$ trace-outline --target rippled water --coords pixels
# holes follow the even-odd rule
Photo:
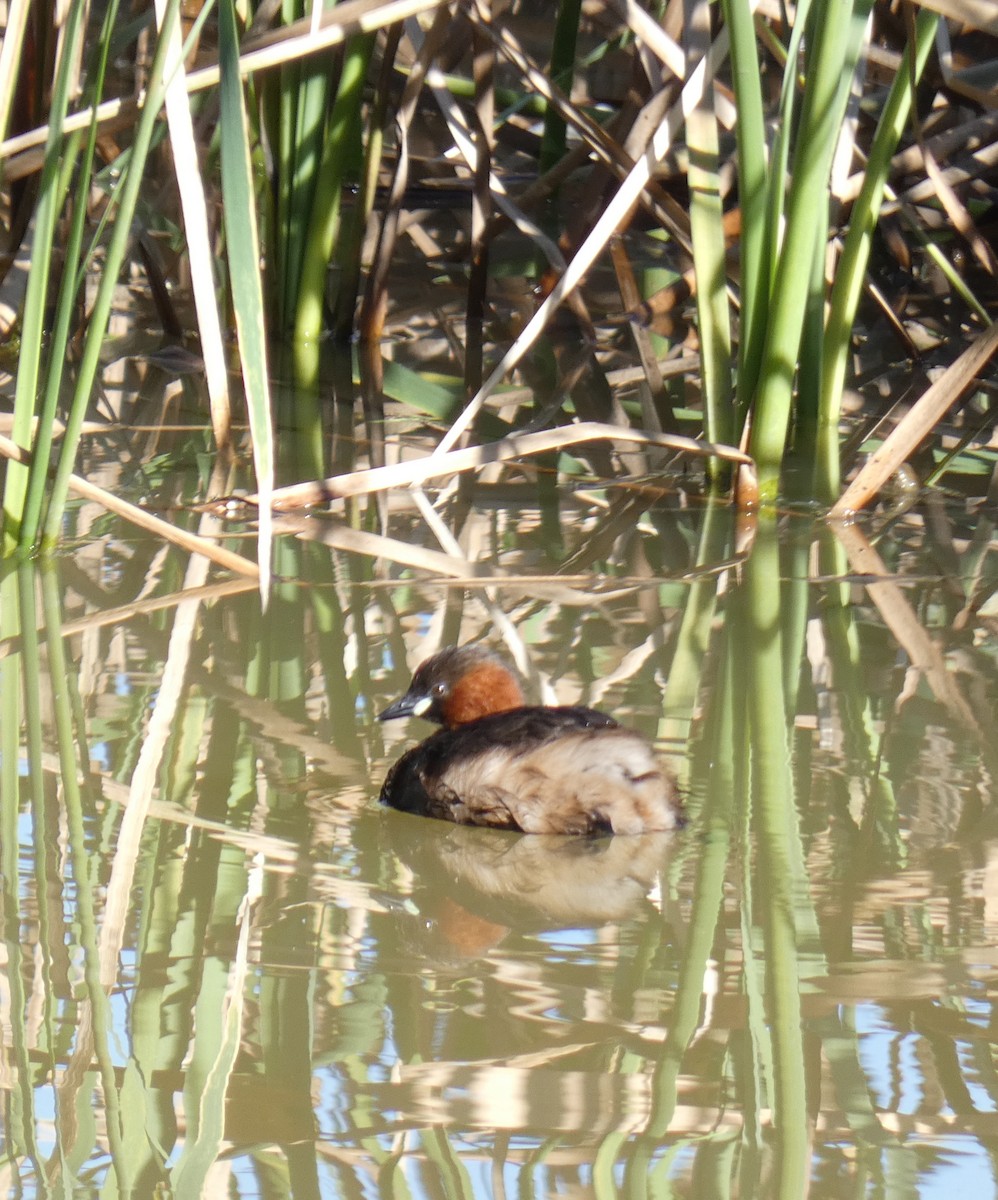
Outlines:
[[[0,711],[3,965],[0,986],[3,1193],[12,1196],[815,1196],[995,1195],[998,1082],[993,1055],[998,919],[994,614],[989,513],[960,503],[946,511],[947,539],[917,510],[904,521],[835,535],[806,515],[748,521],[685,496],[580,484],[554,492],[530,469],[519,480],[476,490],[449,560],[409,498],[395,497],[379,523],[314,517],[279,539],[277,588],[265,615],[252,584],[194,581],[184,555],[76,513],[88,536],[49,567],[27,562],[0,580]],[[417,720],[380,727],[373,715],[404,687],[410,667],[442,643],[481,639],[522,662],[533,699],[603,706],[654,738],[681,778],[690,820],[679,834],[587,841],[473,831],[378,809],[377,795],[387,765],[428,728]]]

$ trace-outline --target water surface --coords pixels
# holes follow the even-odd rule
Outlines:
[[[448,545],[409,496],[380,509],[288,520],[275,551],[279,581],[266,614],[254,589],[79,508],[76,547],[49,564],[25,563],[0,580],[3,939],[0,990],[3,1194],[14,1196],[720,1196],[995,1195],[998,1081],[993,1056],[998,917],[991,513],[968,503],[852,529],[839,537],[807,514],[747,519],[678,491],[557,483],[532,469],[471,490],[467,508],[441,510],[458,546]],[[373,715],[404,687],[412,666],[442,643],[484,640],[522,664],[533,699],[603,706],[654,739],[681,779],[689,821],[679,834],[587,841],[472,831],[379,809],[376,799],[387,765],[428,728],[417,721],[380,726]]]

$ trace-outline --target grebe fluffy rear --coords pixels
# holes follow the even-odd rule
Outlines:
[[[518,679],[498,657],[481,646],[449,647],[424,662],[415,673],[408,691],[378,716],[383,721],[417,714],[444,727],[402,756],[390,770],[381,792],[381,801],[397,809],[457,822],[538,833],[583,834],[633,834],[674,829],[681,821],[675,781],[640,734],[620,726],[611,717],[586,707],[527,706]]]

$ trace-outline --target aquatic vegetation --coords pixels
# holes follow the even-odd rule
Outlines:
[[[55,543],[82,428],[99,393],[102,349],[123,271],[146,270],[164,327],[175,339],[191,321],[178,280],[188,278],[216,446],[226,452],[233,440],[221,312],[233,314],[262,514],[275,473],[270,362],[296,374],[295,424],[307,477],[326,475],[319,396],[329,384],[322,357],[330,338],[379,342],[397,331],[412,272],[454,300],[453,372],[465,382],[452,396],[441,453],[465,435],[517,366],[546,357],[537,340],[561,310],[592,347],[585,364],[599,419],[610,417],[612,392],[603,363],[627,338],[640,371],[634,423],[652,433],[689,433],[747,449],[756,467],[738,471],[740,500],[771,502],[788,487],[831,504],[839,495],[842,396],[856,375],[849,356],[888,318],[893,337],[945,364],[981,333],[969,389],[991,355],[995,257],[975,194],[986,188],[995,133],[972,62],[958,69],[948,48],[959,27],[927,8],[900,22],[886,4],[805,2],[791,14],[727,0],[716,23],[707,3],[692,6],[683,25],[660,24],[635,5],[581,12],[571,0],[560,5],[553,43],[535,37],[527,14],[470,3],[456,16],[433,0],[353,1],[320,12],[289,5],[248,15],[226,2],[205,8],[181,31],[174,2],[137,21],[113,3],[97,21],[82,1],[71,3],[52,67],[48,123],[15,130],[0,147],[8,184],[12,265],[7,273],[20,338],[13,440],[31,460],[9,464],[3,507],[6,544]],[[543,297],[515,337],[503,331],[518,319],[499,293],[498,259],[514,254]],[[870,274],[876,239],[892,247],[898,219],[926,246],[877,265],[894,272],[894,298]],[[683,399],[662,373],[684,335],[683,310],[692,310],[699,369],[687,374]],[[34,82],[12,56],[0,81],[0,113],[20,112]],[[373,415],[383,405],[386,362],[376,349],[356,362]],[[936,316],[906,298],[922,269],[941,272]],[[615,306],[589,292],[609,263],[619,291]],[[557,355],[548,367],[566,396],[574,388]],[[163,233],[173,241],[173,266],[159,262]],[[965,247],[962,275],[949,262],[957,238]],[[968,4],[966,27],[990,23]],[[146,195],[155,153],[157,196]],[[135,61],[131,80],[122,65],[128,46]],[[576,387],[575,415],[587,416]]]
[[[791,1197],[936,1185],[936,1165],[989,1154],[988,1115],[998,1101],[988,1042],[995,899],[987,819],[994,806],[994,383],[994,18],[987,5],[949,0],[946,20],[928,7],[856,3],[673,5],[444,6],[436,0],[347,0],[332,7],[159,4],[155,12],[69,2],[57,42],[39,9],[11,0],[0,62],[2,216],[9,254],[0,303],[16,374],[3,507],[7,567],[0,581],[0,804],[6,1112],[0,1159],[22,1194],[267,1194],[565,1192],[651,1196],[699,1188]],[[587,843],[585,851],[380,812],[375,800],[397,749],[373,717],[429,648],[464,641],[504,644],[537,701],[611,708],[669,756],[690,818],[685,833]],[[879,500],[871,520],[833,527],[793,510],[807,501],[836,516]],[[943,504],[937,483],[960,486],[962,502]]]

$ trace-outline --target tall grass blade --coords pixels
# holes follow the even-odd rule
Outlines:
[[[160,36],[166,36],[168,43],[165,102],[170,131],[170,142],[183,214],[187,248],[190,261],[190,274],[207,385],[212,426],[217,448],[225,453],[231,442],[231,411],[224,345],[214,283],[215,271],[209,235],[207,207],[187,89],[180,26],[175,22],[164,31],[167,0],[156,0],[156,15]]]
[[[311,388],[317,384],[319,367],[318,340],[323,330],[328,270],[333,253],[339,221],[341,191],[348,165],[359,160],[361,120],[361,101],[375,39],[374,33],[351,39],[347,47],[329,126],[325,134],[302,261],[300,292],[295,320],[296,358],[299,384]]]
[[[63,122],[67,113],[74,56],[84,32],[87,6],[84,0],[73,0],[68,11],[50,106],[50,116],[38,203],[30,236],[32,240],[31,265],[26,295],[15,393],[13,439],[26,450],[31,444],[32,420],[35,415],[46,323],[45,316],[57,218],[62,196],[60,184],[64,146]],[[8,550],[20,540],[30,472],[23,465],[15,463],[8,466],[3,498],[3,540]]]
[[[687,141],[689,153],[690,224],[697,285],[696,293],[705,429],[708,439],[726,442],[733,441],[734,424],[731,403],[732,374],[731,334],[725,272],[725,240],[719,169],[719,141],[712,86],[708,85],[687,117]],[[705,55],[710,43],[710,12],[707,0],[694,0],[687,8],[687,40],[691,61],[695,63]]]
[[[726,867],[731,847],[733,728],[728,720],[730,708],[723,700],[724,692],[717,692],[714,713],[720,735],[715,743],[717,772],[710,775],[700,817],[706,835],[697,865],[694,899],[675,991],[668,1038],[659,1053],[652,1082],[651,1108],[644,1132],[627,1165],[623,1195],[644,1195],[654,1147],[666,1137],[679,1103],[680,1073],[684,1058],[701,1020],[712,951],[716,943],[723,902]]]
[[[401,201],[409,176],[409,131],[430,63],[445,39],[450,27],[450,12],[442,7],[436,14],[430,29],[424,36],[417,22],[409,22],[409,36],[417,52],[395,115],[397,159],[374,258],[364,295],[359,321],[359,333],[362,340],[376,341],[381,337],[387,305],[387,283],[390,264],[398,236],[401,216]]]
[[[795,455],[810,466],[814,461],[816,450],[820,384],[826,310],[830,228],[835,218],[832,201],[829,195],[825,230],[817,230],[800,347],[797,388],[796,425],[794,440]],[[852,118],[858,111],[862,75],[861,50],[870,30],[869,17],[872,1],[860,0],[853,11],[842,76],[843,107],[836,132],[829,192],[834,184],[835,160],[843,162],[853,157],[856,123]],[[812,480],[808,478],[803,489],[809,497]]]
[[[758,379],[769,298],[769,250],[766,196],[767,154],[759,60],[752,12],[747,0],[722,0],[722,8],[731,39],[730,55],[732,79],[736,104],[736,135],[739,169],[739,192],[742,226],[740,250],[741,279],[740,296],[741,304],[737,396],[736,436],[740,437],[745,416]]]
[[[803,0],[796,8],[787,48],[774,39],[773,53],[783,57],[783,73],[774,139],[771,154],[766,204],[767,224],[765,243],[768,252],[765,265],[768,281],[765,296],[767,311],[770,304],[779,264],[779,249],[782,245],[792,149],[793,135],[798,125],[800,100],[802,89],[798,66],[813,0]],[[759,372],[762,368],[760,347]]]
[[[473,174],[471,247],[466,309],[466,337],[464,375],[465,386],[476,391],[482,380],[483,338],[489,263],[489,242],[487,231],[492,209],[492,160],[495,99],[495,48],[482,26],[491,23],[491,0],[476,0],[477,19],[472,32],[473,66],[475,93],[473,124],[475,154],[471,165]],[[543,140],[541,155],[543,161]]]
[[[801,493],[809,499],[812,472],[809,468],[814,460],[818,418],[818,397],[827,290],[826,281],[829,229],[828,225],[815,228],[815,242],[810,262],[808,283],[797,364],[796,399],[793,415],[792,436],[786,450],[792,449],[794,461],[803,464],[799,477],[790,476],[784,483],[784,491],[792,496]]]
[[[270,504],[274,475],[274,448],[267,355],[267,335],[259,267],[260,252],[247,120],[239,68],[239,46],[234,0],[221,0],[219,11],[220,99],[220,136],[223,203],[233,303],[246,398],[252,435],[254,460],[260,500],[259,546],[258,557],[261,573],[261,597],[265,605],[269,594],[272,535]]]
[[[44,547],[53,547],[59,539],[63,514],[80,437],[97,373],[117,283],[131,234],[131,225],[143,180],[143,172],[163,98],[164,74],[171,24],[178,19],[179,0],[170,0],[164,19],[162,36],[157,40],[150,69],[150,87],[139,121],[127,166],[115,190],[118,207],[106,253],[104,266],[90,318],[67,420],[59,461],[51,488],[42,541]]]
[[[97,144],[97,124],[95,119],[89,127],[87,142],[77,167],[78,178],[56,307],[55,323],[49,343],[42,404],[35,430],[33,456],[20,541],[30,546],[36,542],[48,494],[48,477],[58,405],[65,379],[64,371],[78,295],[82,287],[87,263],[82,251],[89,204],[89,195]],[[103,92],[104,82],[112,41],[112,32],[118,9],[117,0],[108,5],[98,44],[100,48],[94,73],[93,96],[98,99]],[[63,165],[63,176],[68,179],[67,170],[76,161],[78,136],[73,134],[68,138]]]
[[[23,66],[23,46],[31,4],[30,0],[12,0],[7,9],[3,39],[0,45],[0,138],[6,137],[15,100],[15,92],[19,76],[17,65],[19,58]]]
[[[927,234],[911,205],[903,201],[898,201],[898,210],[902,220],[924,251],[929,261],[942,275],[953,292],[962,299],[970,311],[974,313],[983,324],[989,323],[990,317],[988,310],[969,287],[966,280],[945,252],[937,240]],[[892,200],[896,199],[889,187],[885,187],[885,195]],[[946,231],[942,230],[941,242],[946,236]]]
[[[276,322],[282,333],[293,329],[300,296],[306,234],[313,203],[330,103],[330,89],[334,86],[338,58],[327,52],[310,60],[289,63],[281,69],[278,82],[278,128],[272,138],[275,151],[273,190],[276,194],[277,228],[273,237],[275,266]],[[282,7],[288,21],[299,6],[288,1]],[[265,76],[260,81],[261,91],[269,93],[272,80]]]
[[[365,235],[374,206],[383,151],[394,61],[402,33],[402,25],[398,24],[387,29],[383,45],[380,75],[375,85],[373,102],[368,105],[365,134],[363,138],[364,156],[360,186],[345,235],[339,239],[336,258],[340,271],[334,319],[334,336],[336,341],[347,344],[353,336],[358,318],[358,297],[360,293]]]
[[[851,333],[861,295],[873,236],[892,160],[909,115],[915,87],[930,53],[939,19],[932,11],[921,10],[916,21],[916,39],[894,79],[870,149],[860,194],[853,204],[849,225],[831,292],[822,356],[815,471],[815,488],[817,496],[830,504],[838,494],[840,470],[838,430]]]
[[[850,79],[850,45],[857,24],[853,10],[868,12],[871,0],[845,5],[823,0],[816,0],[811,12],[813,43],[807,60],[809,69],[798,130],[784,236],[772,296],[771,314],[766,336],[750,445],[759,468],[759,494],[764,503],[776,500],[790,419],[794,377],[812,276],[810,270],[819,240],[828,236],[828,184],[833,154],[845,109]]]
[[[49,850],[58,844],[58,837],[51,828],[47,803],[43,758],[46,725],[42,689],[48,678],[41,661],[37,607],[37,574],[34,562],[24,561],[17,571],[19,587],[19,621],[23,634],[25,739],[27,758],[26,788],[30,805],[35,893],[34,902],[37,907],[38,946],[41,956],[33,982],[36,993],[35,1010],[40,1017],[40,1027],[32,1048],[37,1052],[40,1041],[44,1052],[54,1054],[58,1036],[56,1032],[57,1006],[54,1002],[53,958],[57,959],[63,948],[63,895],[59,896],[57,861]],[[25,1089],[25,1101],[35,1110],[43,1099],[26,1061],[18,1066],[19,1079]],[[69,707],[71,683],[54,691],[54,704]],[[33,1120],[28,1137],[30,1145],[29,1154],[37,1163]],[[16,1021],[22,1011],[12,1002],[10,1015]],[[75,776],[76,764],[71,758],[67,769]],[[9,961],[6,969],[17,972],[16,962]],[[18,1038],[15,1022],[15,1046]]]
[[[550,62],[550,76],[553,83],[566,94],[571,94],[572,73],[574,65],[581,9],[581,0],[560,0],[554,31]],[[541,175],[552,168],[566,153],[566,125],[564,119],[554,108],[549,106],[546,111],[539,155],[538,167]]]

